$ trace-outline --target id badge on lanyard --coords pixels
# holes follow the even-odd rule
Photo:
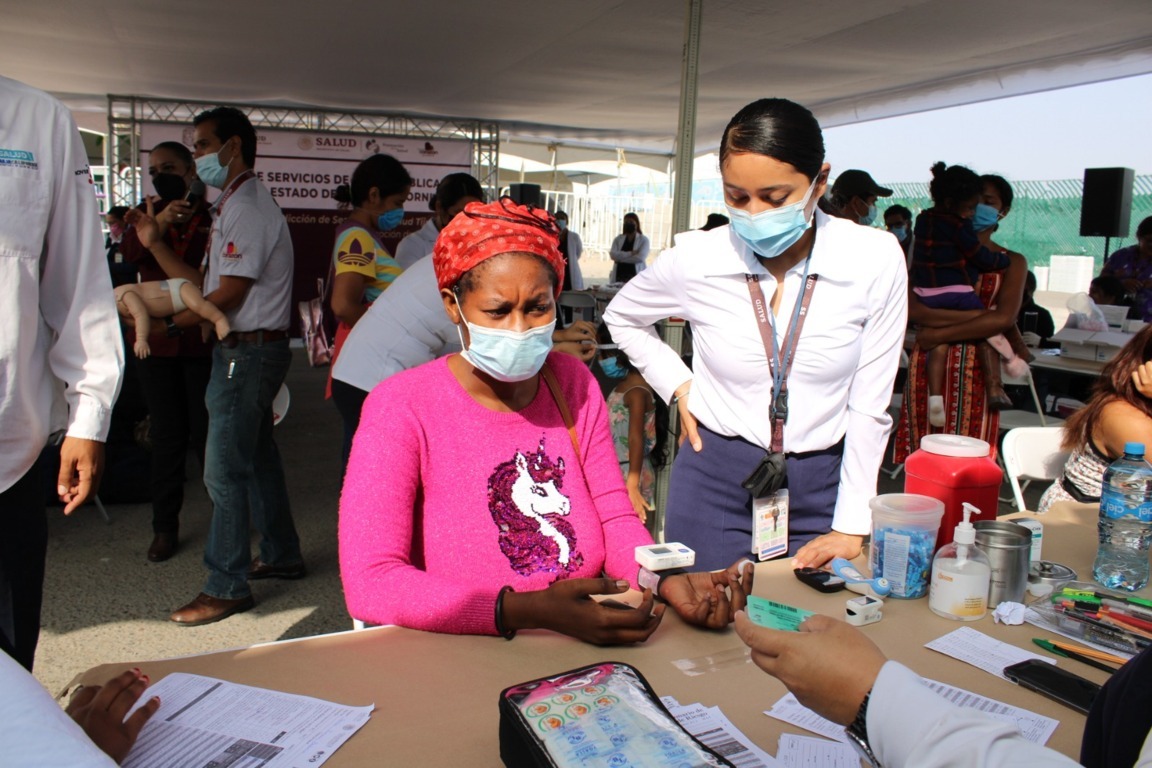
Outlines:
[[[810,255],[805,267],[801,294],[798,298],[791,323],[785,337],[783,361],[770,315],[771,310],[766,301],[757,276],[748,274],[746,278],[766,355],[773,377],[773,398],[770,407],[772,433],[770,450],[742,485],[753,497],[753,529],[751,552],[763,561],[786,554],[788,547],[789,494],[783,486],[787,478],[787,473],[783,442],[783,430],[788,414],[788,378],[818,275],[809,275]]]

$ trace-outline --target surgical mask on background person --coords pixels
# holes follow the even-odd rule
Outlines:
[[[631,222],[625,222],[623,226],[623,233],[629,235],[636,233],[636,227],[635,223]]]
[[[890,232],[896,237],[899,242],[903,242],[907,239],[908,231],[906,226],[899,226],[891,228]]]
[[[762,211],[754,215],[727,204],[732,231],[758,255],[767,258],[776,258],[798,241],[811,224],[812,214],[806,210],[816,185],[815,178],[802,200],[796,203]]]
[[[465,319],[461,308],[461,317],[469,331],[470,342],[461,354],[465,360],[494,379],[504,382],[519,382],[533,377],[539,372],[553,346],[552,335],[556,321],[521,332],[475,326]],[[457,324],[461,345],[465,346],[462,331]]]
[[[109,233],[113,242],[120,242],[124,231],[124,224],[117,222],[109,223]]]
[[[170,173],[159,173],[152,177],[152,184],[157,194],[162,200],[171,201],[183,198],[187,191],[187,185],[183,177]]]
[[[381,231],[388,231],[393,229],[398,226],[402,222],[404,215],[404,208],[397,208],[378,215],[376,222],[377,228]]]
[[[216,153],[204,155],[195,159],[197,175],[205,184],[222,190],[228,175],[228,167],[220,162],[219,153],[223,148]]]
[[[599,361],[600,366],[605,375],[612,379],[622,379],[627,376],[629,370],[625,367],[620,365],[617,356],[602,358]]]
[[[567,220],[563,219],[556,219],[555,221],[558,227],[562,231],[567,228]]]
[[[877,213],[877,209],[875,204],[871,204],[866,213],[858,217],[858,223],[864,226],[871,226],[875,220]]]
[[[977,232],[986,230],[998,223],[1000,216],[1000,212],[995,208],[989,205],[982,203],[978,203],[975,208],[975,212],[972,219],[973,227]]]

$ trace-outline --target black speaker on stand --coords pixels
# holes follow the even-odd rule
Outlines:
[[[1095,168],[1085,169],[1084,176],[1080,230],[1081,237],[1105,237],[1104,259],[1109,255],[1110,239],[1114,237],[1127,237],[1129,233],[1134,175],[1134,169],[1118,168]]]
[[[521,205],[530,205],[536,207],[541,207],[541,186],[538,184],[526,183],[515,183],[509,185],[509,196],[517,203]]]

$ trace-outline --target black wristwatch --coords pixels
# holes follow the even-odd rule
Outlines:
[[[164,318],[167,330],[166,333],[169,338],[174,338],[179,337],[182,333],[182,329],[177,326],[174,321],[174,316],[171,315]]]
[[[853,722],[846,726],[845,731],[850,743],[865,761],[876,768],[882,768],[869,743],[867,729],[867,713],[870,697],[870,691],[864,698]]]

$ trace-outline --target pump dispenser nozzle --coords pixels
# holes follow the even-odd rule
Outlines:
[[[970,545],[975,543],[975,530],[973,524],[969,521],[972,515],[978,516],[982,513],[978,508],[967,502],[962,502],[963,516],[963,521],[956,526],[954,530],[954,543],[961,544]]]

